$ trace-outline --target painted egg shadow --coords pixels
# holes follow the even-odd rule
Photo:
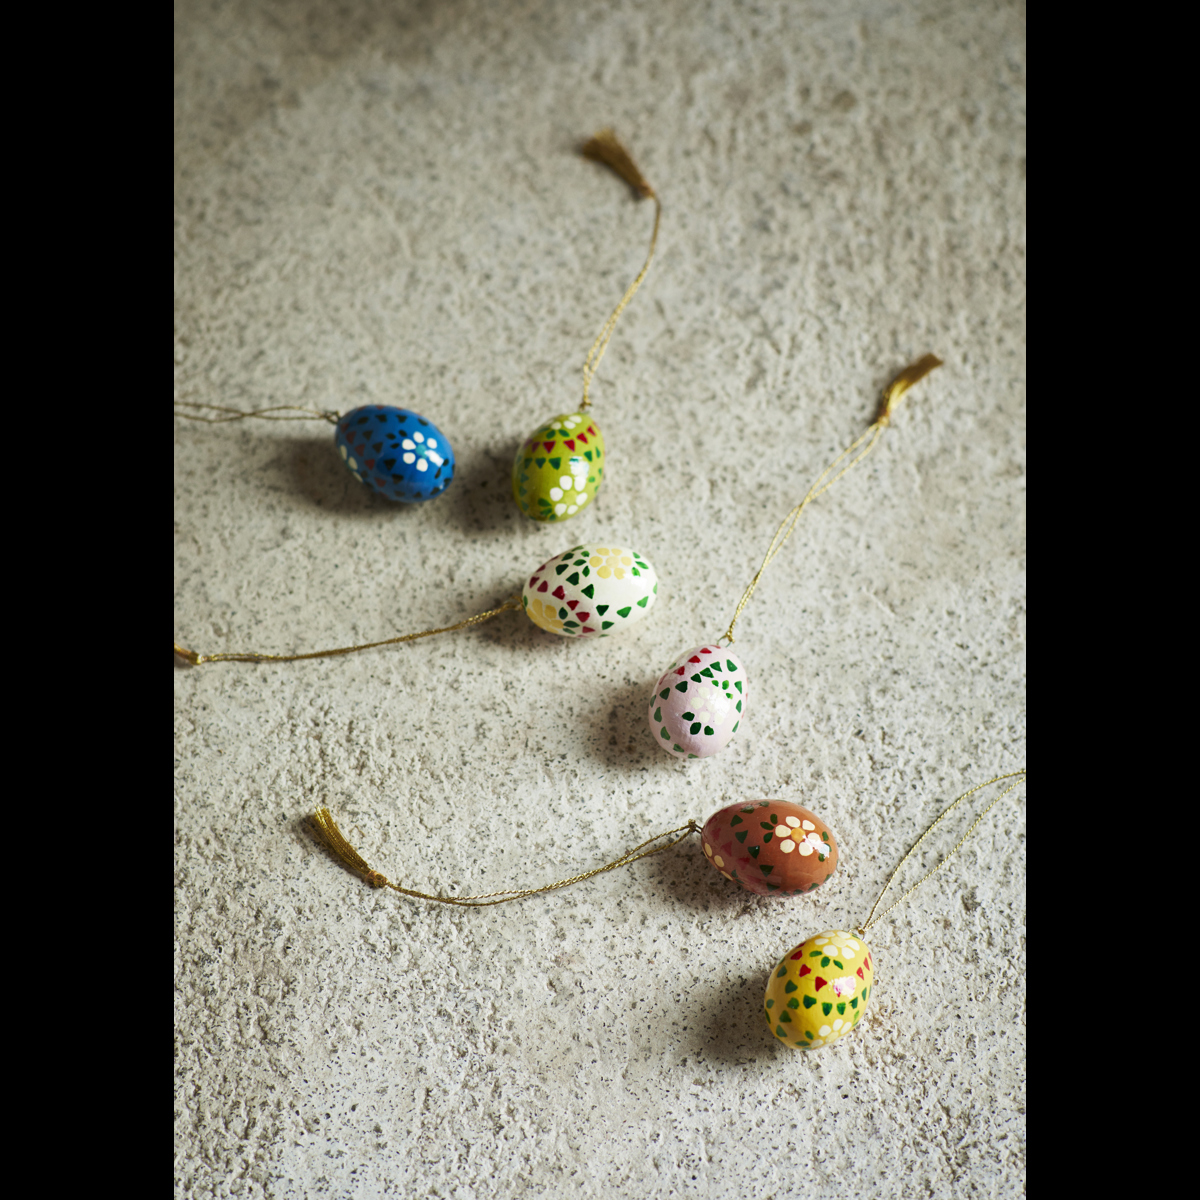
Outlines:
[[[306,504],[337,515],[377,519],[380,513],[402,512],[420,508],[421,504],[406,504],[388,499],[354,478],[342,460],[332,436],[287,436],[279,440],[279,451],[263,469],[264,485],[279,488]]]
[[[687,1025],[683,1048],[699,1057],[729,1066],[767,1061],[787,1051],[770,1032],[763,1015],[763,998],[773,968],[766,968],[735,977],[730,976],[691,988],[681,1006],[680,1021]]]
[[[536,525],[523,517],[512,497],[511,462],[521,441],[514,439],[502,444],[462,456],[457,460],[454,478],[446,489],[442,502],[448,512],[447,523],[468,534],[486,533],[510,527]]]
[[[592,734],[588,739],[588,748],[592,757],[607,767],[685,769],[683,763],[664,754],[653,742],[646,722],[646,701],[652,692],[657,676],[648,674],[639,682],[613,686],[597,696]]]
[[[756,920],[778,916],[782,910],[775,906],[781,904],[805,904],[804,897],[757,894],[722,876],[707,859],[702,850],[700,836],[696,835],[681,843],[677,849],[696,859],[694,870],[664,878],[664,885],[670,886],[678,902],[689,908],[708,908],[720,914],[737,919],[744,915]],[[698,825],[703,825],[703,818],[697,814],[695,818]]]
[[[568,639],[559,638],[538,628],[520,608],[508,613],[504,613],[471,631],[471,635],[481,638],[485,644],[500,646],[507,651],[531,651],[544,655],[557,652],[564,653],[574,648]],[[477,611],[482,611],[505,602],[506,598],[520,596],[520,579],[506,583],[498,582],[490,597],[481,600]]]

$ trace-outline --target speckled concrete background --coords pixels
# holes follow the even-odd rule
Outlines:
[[[326,425],[175,426],[175,637],[198,649],[306,650],[454,621],[504,598],[543,560],[582,540],[636,545],[663,578],[657,609],[623,638],[568,645],[511,613],[482,629],[346,659],[284,666],[176,666],[176,1195],[193,1197],[1011,1196],[1024,1190],[1024,792],[1002,801],[947,870],[873,933],[879,984],[863,1029],[807,1057],[776,1044],[758,1016],[766,976],[777,956],[813,931],[858,924],[907,844],[955,794],[1025,761],[1023,552],[1024,28],[1022,6],[961,0],[902,3],[198,3],[177,4],[176,396],[237,405],[394,403],[418,409],[451,435],[461,466],[449,493],[427,507],[397,507],[366,493],[338,463]],[[566,892],[495,910],[441,910],[366,888],[305,835],[305,814],[326,802],[372,864],[416,888],[470,890],[540,883],[596,865],[652,834],[736,800],[787,797],[814,808],[838,831],[843,869],[814,899],[770,902],[735,891],[688,845]],[[928,350],[947,363],[910,395],[876,455],[809,511],[738,628],[755,694],[741,732],[718,758],[682,765],[656,750],[644,721],[649,686],[677,651],[721,633],[777,522],[831,455],[863,428],[889,375]],[[562,529],[521,519],[507,492],[517,440],[579,399],[581,358],[643,256],[652,212],[572,148],[605,123],[625,138],[666,204],[659,260],[616,335],[595,390],[611,471],[595,506]],[[970,822],[964,816],[923,860],[929,866]]]

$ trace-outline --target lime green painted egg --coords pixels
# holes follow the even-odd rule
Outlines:
[[[558,416],[543,425],[522,444],[515,458],[513,468],[513,492],[515,500],[524,514],[538,521],[562,521],[570,518],[587,506],[598,492],[604,473],[604,440],[595,421],[585,412],[576,412]]]

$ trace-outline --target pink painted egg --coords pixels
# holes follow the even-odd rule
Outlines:
[[[648,710],[650,728],[657,744],[671,755],[686,759],[707,757],[720,751],[738,730],[747,696],[746,671],[738,656],[715,645],[707,645],[683,652],[657,682]]]
[[[702,848],[708,860],[722,875],[755,894],[797,895],[814,890],[830,878],[837,868],[838,852],[833,833],[816,814],[794,803],[765,799],[751,804],[738,803],[722,809],[710,816],[702,830]]]

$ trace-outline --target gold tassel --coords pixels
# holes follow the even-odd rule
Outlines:
[[[389,882],[383,874],[373,871],[341,832],[328,809],[322,806],[313,814],[312,821],[319,838],[343,863],[364,877],[369,884],[376,887],[387,886]]]
[[[887,426],[890,422],[891,414],[907,390],[937,367],[943,365],[942,361],[933,354],[927,354],[895,377],[884,391],[875,424]]]
[[[587,141],[580,151],[587,158],[606,165],[628,183],[641,198],[656,198],[656,194],[644,177],[628,152],[620,142],[611,128],[605,128]]]

